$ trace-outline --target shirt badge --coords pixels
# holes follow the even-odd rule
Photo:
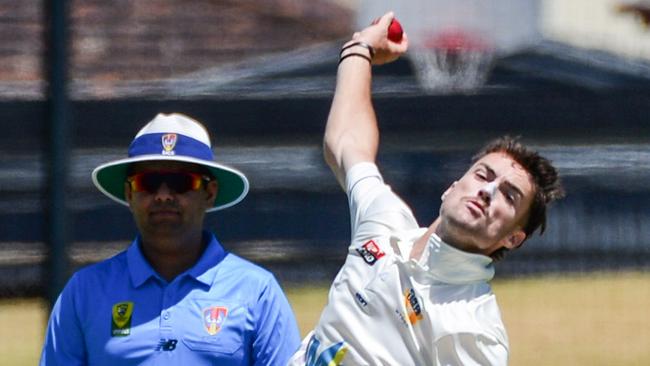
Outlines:
[[[405,301],[409,323],[413,325],[423,318],[422,309],[419,301],[415,293],[414,289],[410,288],[405,291]]]
[[[320,340],[313,334],[306,348],[305,360],[306,358],[305,366],[319,366],[323,365],[332,366],[338,366],[342,364],[342,362],[346,355],[348,348],[345,342],[339,342],[326,348],[317,354],[317,351],[321,344]]]
[[[111,335],[115,337],[121,337],[130,335],[131,322],[134,306],[133,302],[126,301],[128,302],[120,302],[113,305],[112,310]]]
[[[177,134],[171,133],[170,134],[166,134],[162,136],[161,140],[163,149],[161,153],[163,155],[175,155],[175,153],[174,149],[177,142]]]
[[[206,330],[210,335],[214,335],[220,331],[227,317],[228,311],[228,307],[218,306],[213,306],[203,310],[203,316],[204,326]]]
[[[376,261],[383,257],[385,254],[373,240],[370,240],[364,244],[359,248],[356,249],[356,250],[367,264],[374,265]]]

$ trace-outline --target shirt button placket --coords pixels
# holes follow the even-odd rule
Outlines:
[[[168,285],[164,291],[163,298],[163,304],[160,316],[161,321],[161,330],[172,330],[172,313],[169,307],[172,302],[171,299],[171,291]]]

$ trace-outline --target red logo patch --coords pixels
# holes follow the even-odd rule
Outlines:
[[[385,254],[373,240],[370,240],[364,244],[359,248],[356,249],[356,250],[368,265],[374,265],[376,261],[383,257]]]

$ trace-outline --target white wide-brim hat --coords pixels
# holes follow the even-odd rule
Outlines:
[[[233,168],[215,162],[208,133],[204,126],[197,121],[184,115],[176,113],[168,114],[160,113],[137,133],[128,150],[128,158],[112,161],[98,166],[92,173],[92,181],[98,189],[110,198],[128,207],[124,190],[129,165],[136,162],[153,161],[173,161],[197,164],[207,169],[217,180],[219,187],[214,206],[205,211],[209,212],[226,208],[238,203],[247,195],[249,188],[249,183],[244,174]]]

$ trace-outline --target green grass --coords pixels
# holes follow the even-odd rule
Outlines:
[[[514,281],[498,281],[494,283],[494,289],[501,307],[502,315],[508,331],[511,345],[511,365],[592,365],[650,365],[650,273],[628,273],[616,275],[595,275],[551,277]]]
[[[498,280],[493,283],[510,338],[511,354],[510,366],[529,365],[541,366],[548,365],[627,365],[650,365],[650,272],[637,273],[549,276],[515,280]],[[1,300],[0,308],[0,363],[10,365],[35,365],[38,361],[46,316],[43,310],[43,302],[35,300]],[[288,287],[287,294],[296,314],[303,335],[313,328],[327,299],[327,286]]]
[[[47,321],[46,307],[44,301],[35,300],[10,299],[8,300],[0,300],[0,364],[5,365],[14,365],[18,366],[27,365],[37,365],[43,340],[45,325]]]

